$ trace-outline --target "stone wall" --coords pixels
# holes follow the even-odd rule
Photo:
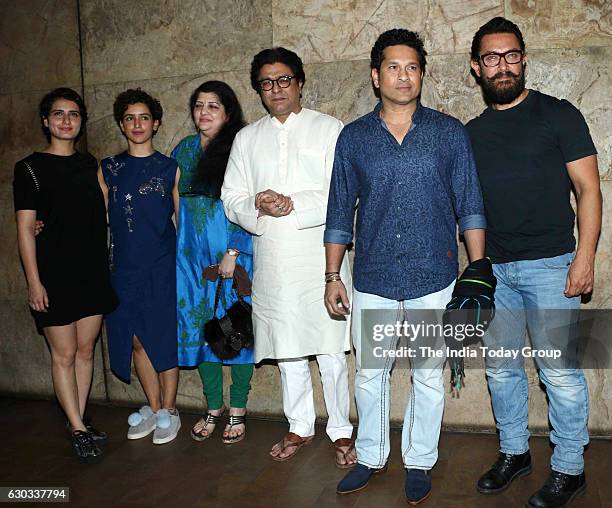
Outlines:
[[[207,79],[222,79],[235,88],[249,122],[258,119],[264,112],[257,95],[250,87],[248,74],[251,57],[262,48],[281,44],[299,53],[307,66],[303,105],[334,115],[346,123],[371,110],[375,103],[369,77],[369,51],[378,34],[388,28],[407,27],[423,34],[429,54],[422,102],[467,122],[484,108],[480,92],[469,72],[468,51],[475,29],[495,15],[506,15],[522,27],[529,53],[528,86],[573,102],[585,115],[597,147],[604,200],[604,226],[599,247],[595,291],[589,308],[609,308],[612,303],[612,226],[608,221],[612,189],[610,114],[611,8],[606,1],[568,0],[462,0],[450,2],[429,0],[228,0],[223,2],[212,0],[80,0],[85,99],[91,112],[87,140],[89,150],[99,158],[121,151],[125,144],[111,116],[114,95],[128,87],[139,86],[160,98],[165,110],[164,123],[155,141],[157,149],[167,154],[184,135],[194,132],[187,104],[191,90]],[[0,88],[0,99],[4,105],[1,190],[3,228],[2,269],[9,284],[2,287],[2,341],[0,345],[0,391],[14,393],[51,394],[47,355],[24,306],[25,287],[17,258],[10,187],[13,162],[44,142],[37,128],[35,104],[43,92],[59,84],[81,87],[75,2],[30,0],[23,2],[0,0],[3,13],[0,50],[10,64]],[[490,429],[494,427],[483,371],[468,371],[468,388],[459,400],[448,398],[444,420],[446,427]],[[282,416],[278,370],[266,364],[256,370],[249,406],[253,414]],[[592,406],[590,426],[594,433],[611,434],[607,371],[588,371]],[[143,396],[137,381],[128,386],[98,368],[93,397],[124,403],[140,404]],[[546,402],[534,371],[530,370],[530,425],[538,430],[547,426]],[[204,408],[200,381],[195,371],[182,371],[179,404],[191,408]],[[393,375],[392,419],[400,421],[409,391],[409,373],[398,370]],[[317,414],[326,415],[315,363]]]

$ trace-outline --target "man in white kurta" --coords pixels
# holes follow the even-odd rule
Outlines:
[[[228,218],[253,234],[254,266],[252,302],[255,337],[255,362],[266,358],[278,360],[282,383],[284,411],[290,425],[289,434],[272,448],[271,455],[276,460],[288,460],[304,444],[308,444],[314,435],[315,412],[308,356],[316,355],[320,370],[328,416],[327,433],[336,446],[337,466],[350,466],[355,459],[352,449],[346,352],[350,349],[349,328],[345,319],[330,317],[323,300],[325,285],[325,254],[323,241],[328,193],[336,141],[343,124],[333,117],[300,107],[301,89],[305,79],[301,60],[296,54],[281,47],[259,52],[252,63],[251,80],[269,114],[239,132],[232,147],[222,190],[222,198]],[[351,282],[346,258],[342,267],[342,279]]]

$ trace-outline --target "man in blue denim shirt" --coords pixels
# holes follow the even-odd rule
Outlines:
[[[357,369],[355,381],[355,391],[360,423],[356,443],[358,463],[338,485],[337,493],[345,494],[364,488],[372,475],[385,470],[389,452],[389,381],[393,360],[385,361],[383,368],[363,368],[367,337],[361,337],[362,309],[389,309],[402,312],[406,309],[443,309],[450,299],[458,270],[456,228],[464,235],[471,261],[484,257],[484,209],[469,139],[463,125],[452,117],[422,106],[419,100],[426,62],[426,52],[418,34],[402,29],[393,29],[382,34],[371,51],[372,80],[382,102],[372,112],[346,126],[337,141],[329,198],[325,236],[327,264],[325,301],[331,315],[348,314],[349,298],[338,273],[346,247],[353,239],[353,221],[355,206],[358,199],[352,323]],[[405,489],[408,501],[416,504],[428,496],[431,489],[430,469],[435,465],[444,403],[443,366],[445,358],[440,358],[429,368],[412,369],[412,396],[405,415],[402,439],[402,457],[407,471]]]
[[[574,334],[582,295],[593,290],[595,250],[601,225],[602,206],[596,151],[583,116],[571,103],[525,88],[525,44],[518,25],[497,16],[479,28],[472,41],[471,66],[490,106],[466,126],[471,139],[485,203],[487,220],[486,253],[493,263],[493,271],[498,283],[495,296],[498,312],[483,340],[489,349],[519,351],[524,347],[527,328],[534,349],[561,351],[561,359],[553,362],[536,357],[540,380],[545,386],[549,404],[550,440],[555,444],[549,476],[542,487],[528,500],[528,506],[535,508],[556,508],[567,505],[586,489],[583,449],[588,442],[588,388],[582,370],[566,360],[576,344]],[[529,474],[532,468],[529,450],[528,410],[529,385],[521,354],[516,362],[499,363],[487,357],[486,374],[500,440],[500,452],[497,462],[478,480],[477,489],[483,494],[495,494],[507,488],[515,478]],[[572,185],[576,192],[579,238],[577,249],[574,235],[574,212],[569,200]]]

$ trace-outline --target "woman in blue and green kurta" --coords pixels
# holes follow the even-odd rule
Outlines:
[[[238,357],[228,360],[221,360],[211,350],[204,335],[204,324],[212,318],[217,283],[203,279],[203,270],[210,265],[218,265],[222,277],[231,278],[236,264],[242,266],[252,279],[252,242],[250,234],[227,220],[220,197],[220,191],[232,142],[236,134],[244,125],[241,107],[233,90],[224,82],[210,81],[202,84],[193,93],[190,100],[191,113],[198,132],[185,138],[176,146],[171,155],[178,163],[181,173],[179,184],[180,201],[177,252],[178,352],[179,366],[198,366],[209,411],[192,428],[191,435],[194,440],[203,441],[211,436],[216,424],[224,412],[222,364],[231,365],[232,383],[230,390],[229,422],[223,434],[223,443],[234,443],[243,439],[245,434],[244,416],[253,368],[253,348],[242,349]],[[237,299],[230,281],[225,281],[215,317],[221,318]]]

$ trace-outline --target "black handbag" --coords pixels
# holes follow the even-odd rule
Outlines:
[[[238,264],[235,268],[232,286],[238,297],[238,301],[228,309],[226,315],[219,319],[214,317],[203,326],[205,339],[218,359],[227,360],[237,357],[242,349],[252,347],[254,343],[254,338],[252,320],[252,306],[244,300],[244,296],[251,295],[251,287],[247,272]],[[213,281],[218,279],[213,313],[215,317],[219,302],[222,286],[226,280],[217,273],[217,265],[213,265],[204,269],[204,278]]]

